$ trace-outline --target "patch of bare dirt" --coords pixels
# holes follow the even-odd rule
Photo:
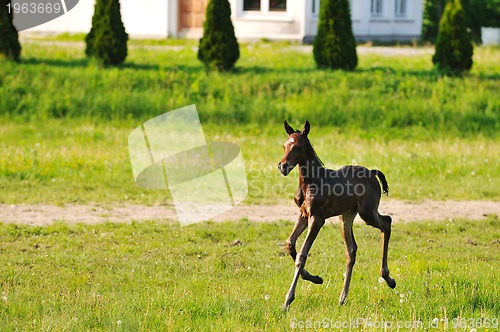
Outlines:
[[[176,220],[176,214],[172,206],[154,206],[132,205],[100,206],[94,204],[86,205],[70,205],[62,206],[40,205],[10,205],[0,204],[0,222],[36,225],[45,225],[60,221],[71,223],[85,223],[89,224],[107,222],[124,222],[154,220],[163,220],[172,222]],[[388,199],[382,199],[379,209],[379,213],[391,215],[394,223],[430,220],[446,220],[458,218],[463,218],[476,220],[484,218],[489,215],[500,215],[500,203],[492,201],[427,201],[420,203],[408,203],[400,200]],[[296,221],[299,209],[292,203],[272,206],[264,205],[241,205],[213,219],[215,221],[248,219],[249,221],[262,222],[271,222],[281,220]]]

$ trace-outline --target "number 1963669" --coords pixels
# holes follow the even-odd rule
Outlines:
[[[8,12],[11,13],[17,14],[21,13],[26,14],[30,13],[31,14],[43,14],[60,13],[63,9],[60,3],[30,3],[26,2],[22,3],[7,4]]]

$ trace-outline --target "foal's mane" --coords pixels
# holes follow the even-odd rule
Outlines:
[[[305,139],[307,148],[309,149],[312,155],[315,160],[316,161],[322,166],[324,166],[324,164],[320,158],[319,158],[310,141],[308,137],[307,136],[303,136]]]

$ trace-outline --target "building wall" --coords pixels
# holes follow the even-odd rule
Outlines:
[[[499,45],[500,43],[500,28],[483,27],[481,31],[482,39],[482,44],[485,45]]]
[[[399,39],[407,39],[418,38],[421,32],[423,9],[423,2],[414,0],[406,0],[406,14],[403,16],[396,15],[395,8],[395,0],[383,0],[382,13],[380,16],[373,16],[370,11],[370,0],[358,0],[357,12],[359,19],[353,22],[353,33],[360,39],[365,39],[369,38],[374,39]]]
[[[167,17],[168,12],[167,8],[169,0],[120,0],[122,18],[126,31],[131,35],[137,37],[164,38],[168,36],[167,26],[168,22]],[[66,14],[54,20],[25,31],[30,32],[50,32],[60,33],[64,32],[75,33],[87,33],[91,28],[92,17],[94,12],[95,0],[80,0],[78,4],[70,11]]]
[[[121,0],[122,19],[127,32],[133,37],[163,38],[167,37],[182,38],[200,38],[202,34],[201,24],[203,19],[195,9],[199,7],[205,7],[207,0]],[[261,11],[243,11],[243,0],[229,0],[231,5],[233,22],[236,35],[240,40],[251,39],[263,39],[311,40],[317,32],[319,5],[319,0],[287,0],[286,11],[281,12],[271,11],[267,9],[270,0],[261,0]],[[350,0],[354,34],[359,39],[406,39],[419,38],[422,21],[422,0],[406,0],[407,12],[406,17],[396,17],[395,12],[395,0],[381,0],[383,4],[383,11],[379,16],[373,17],[370,11],[371,0]],[[94,0],[80,0],[77,6],[66,14],[52,21],[28,30],[35,32],[55,32],[86,33],[91,29],[91,21],[94,9]],[[181,15],[180,10],[188,7],[194,10],[191,15]]]
[[[413,0],[406,0],[406,16],[397,16],[395,12],[395,0],[382,0],[382,13],[379,15],[372,15],[371,10],[371,0],[351,0],[350,3],[354,36],[358,39],[400,40],[410,40],[414,38],[419,38],[421,32],[423,9],[423,1]],[[306,40],[312,40],[317,33],[318,17],[318,13],[306,13]],[[318,2],[321,0],[309,0]],[[318,8],[319,4],[314,7]]]

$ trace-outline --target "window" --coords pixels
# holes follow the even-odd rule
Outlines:
[[[270,0],[269,6],[269,10],[272,11],[286,11],[286,0]]]
[[[382,0],[371,0],[371,15],[374,16],[382,16],[383,10],[382,4]]]
[[[405,17],[406,15],[406,0],[396,0],[395,5],[395,15],[398,17]]]
[[[287,8],[287,0],[243,0],[243,11],[249,11],[270,12],[286,12]]]
[[[260,11],[261,9],[261,7],[260,0],[244,0],[243,3],[243,10],[246,11]]]
[[[318,16],[319,14],[319,0],[312,0],[312,12],[313,16]]]

